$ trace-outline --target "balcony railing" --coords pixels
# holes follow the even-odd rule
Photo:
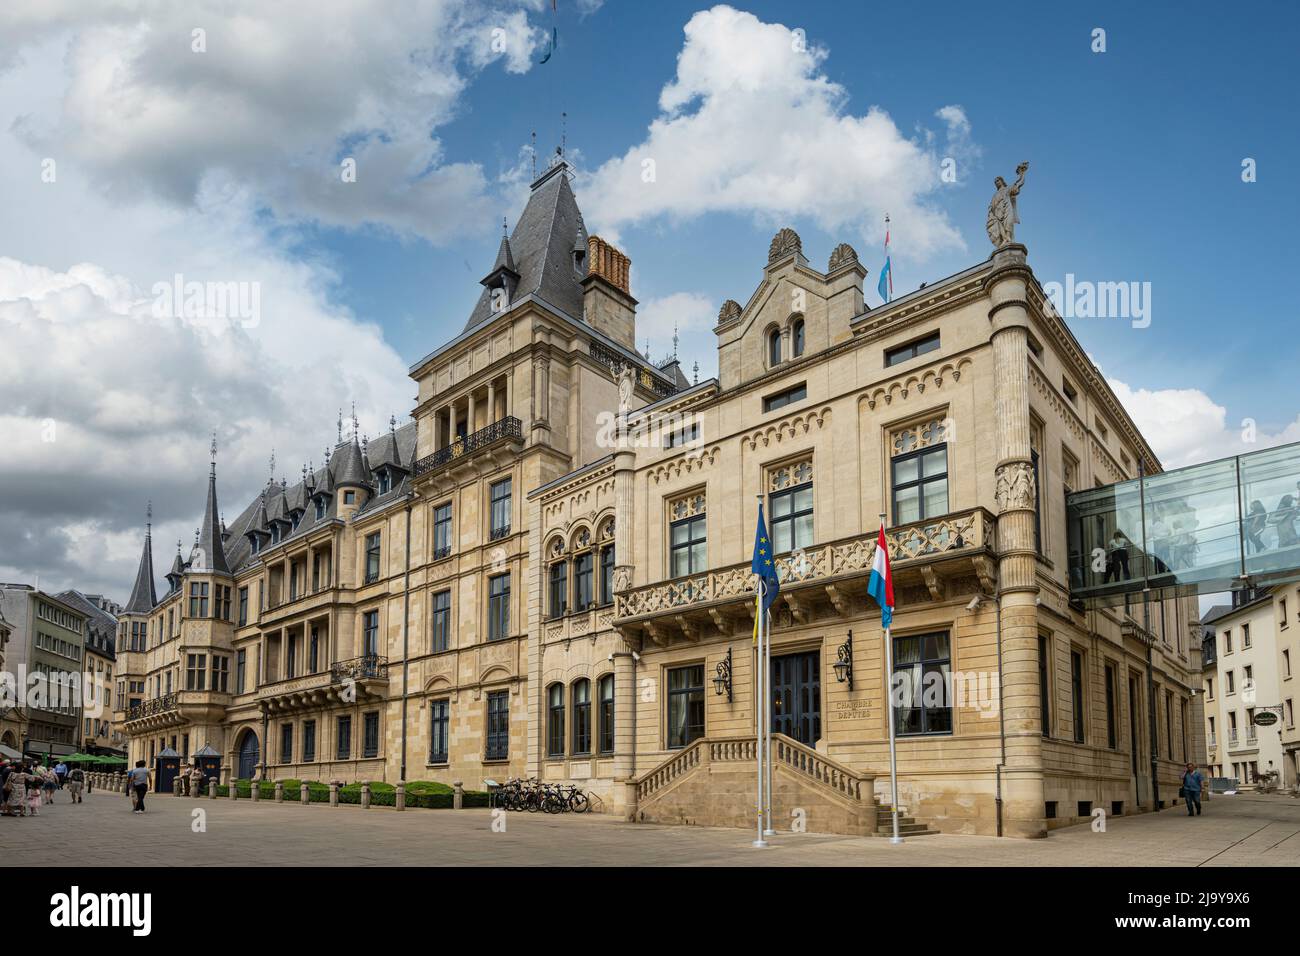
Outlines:
[[[887,529],[886,538],[895,575],[917,565],[932,564],[945,559],[995,550],[995,523],[992,515],[981,508]],[[712,571],[689,575],[623,591],[616,595],[616,618],[623,621],[750,597],[755,594],[755,576],[748,561]],[[830,584],[841,577],[862,577],[870,573],[876,545],[876,533],[872,532],[796,551],[775,560],[783,592],[805,585]]]
[[[366,679],[387,679],[389,662],[387,656],[373,655],[366,655],[361,657],[335,663],[331,665],[331,675],[334,682],[354,681]]]
[[[590,345],[589,354],[597,362],[603,365],[615,374],[624,366],[630,364],[636,369],[638,383],[654,392],[658,397],[665,398],[675,394],[677,390],[674,384],[662,377],[662,373],[653,372],[647,367],[638,365],[618,352],[594,340]]]
[[[177,696],[175,692],[145,701],[133,707],[128,710],[126,720],[131,721],[177,710]]]
[[[520,420],[513,416],[507,416],[466,436],[458,438],[445,447],[417,461],[415,465],[415,475],[419,476],[441,468],[458,459],[501,441],[511,440],[518,441],[522,440],[522,426]]]

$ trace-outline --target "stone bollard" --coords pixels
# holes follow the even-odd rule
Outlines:
[[[182,779],[179,777],[173,779],[172,783],[173,795],[179,797],[182,792]]]
[[[395,809],[400,811],[405,809],[405,781],[400,781],[396,784],[395,793]]]
[[[283,782],[277,781],[274,786],[274,798],[275,802],[279,803],[283,802],[284,788]]]
[[[260,798],[260,782],[254,779],[251,783],[250,796],[252,801],[257,802]]]
[[[228,798],[231,800],[235,800],[238,798],[236,781],[232,779],[228,785]]]
[[[370,807],[370,787],[368,783],[364,783],[361,788],[360,806],[364,809]]]
[[[463,808],[463,804],[464,790],[462,781],[453,781],[453,810],[459,810]]]
[[[310,803],[309,790],[308,784],[304,782],[300,786],[300,801],[302,805],[307,805]]]
[[[208,783],[208,795],[210,800],[215,800],[218,796],[218,786],[216,778],[211,778]]]
[[[335,807],[339,806],[339,785],[332,781],[329,785],[329,804],[331,807]]]

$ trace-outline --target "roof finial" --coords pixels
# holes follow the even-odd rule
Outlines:
[[[216,431],[214,430],[212,434],[212,438],[210,446],[211,463],[210,472],[212,476],[215,476],[215,465],[217,453],[217,448]]]
[[[303,481],[305,484],[307,478],[308,470],[308,466],[306,462],[302,466],[302,471]]]
[[[563,158],[567,144],[567,112],[562,112],[562,129],[561,144],[559,152],[560,156]]]
[[[146,537],[151,537],[152,506],[151,499],[149,499],[147,503],[146,535]]]
[[[536,159],[537,155],[536,148],[536,132],[534,129],[531,134],[531,149],[532,171],[532,177],[535,182],[537,177],[536,166]]]
[[[507,217],[503,216],[502,221],[503,235],[503,239],[508,239],[508,222]]]
[[[676,360],[678,356],[678,346],[679,342],[678,327],[676,320],[674,323],[674,330],[672,339],[673,347],[673,351],[672,355],[674,360]]]
[[[177,543],[177,547],[178,557],[181,553],[182,549],[182,540],[178,537]]]
[[[695,361],[693,367],[693,384],[699,385],[698,384],[699,365],[698,361]]]
[[[390,414],[390,433],[395,433],[396,422],[396,418],[395,414]]]
[[[195,532],[195,538],[194,547],[197,548],[199,543],[200,535],[200,529],[196,527]]]
[[[324,465],[327,469],[329,464],[330,458],[330,453],[331,449],[326,445],[324,452]]]
[[[337,439],[340,444],[343,439],[343,411],[340,406],[337,423]]]
[[[274,483],[274,473],[276,461],[274,448],[272,448],[269,460],[270,483]]]
[[[355,442],[359,428],[355,405],[355,400],[352,403],[352,417],[351,421],[352,427],[352,438]]]

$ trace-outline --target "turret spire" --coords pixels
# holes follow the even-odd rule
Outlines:
[[[157,602],[152,561],[151,538],[151,529],[152,509],[150,500],[147,509],[146,536],[134,586],[124,613],[141,614],[148,614]]]

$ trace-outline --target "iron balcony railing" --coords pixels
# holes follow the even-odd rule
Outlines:
[[[365,655],[360,657],[335,663],[331,665],[332,680],[337,683],[367,679],[387,679],[388,673],[389,659],[385,656],[375,655]]]
[[[637,369],[637,380],[640,385],[649,389],[663,399],[676,393],[677,389],[674,384],[662,377],[662,373],[652,372],[648,367],[636,365],[620,353],[598,342],[591,342],[589,352],[592,359],[608,368],[615,375],[623,366],[631,364]]]
[[[177,709],[177,697],[175,693],[170,693],[141,703],[129,709],[126,720],[131,721],[173,711]]]
[[[417,461],[415,465],[415,472],[417,476],[436,470],[455,460],[502,440],[522,440],[522,425],[519,419],[513,416],[507,416],[466,436],[458,438],[447,446]]]

